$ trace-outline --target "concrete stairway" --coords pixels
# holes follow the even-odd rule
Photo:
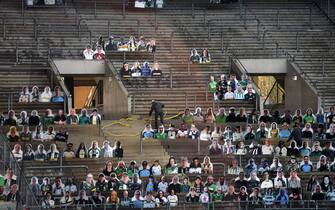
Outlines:
[[[164,74],[168,79],[164,79],[159,86],[152,86],[140,85],[135,88],[127,86],[131,94],[136,96],[144,90],[151,93],[142,97],[147,103],[169,91],[185,102],[185,93],[191,98],[197,97],[197,105],[205,108],[211,106],[212,100],[209,96],[204,100],[206,94],[207,84],[210,75],[218,76],[223,73],[228,74],[229,65],[228,53],[222,49],[228,44],[232,48],[245,39],[254,43],[255,37],[246,33],[240,25],[235,23],[239,21],[238,5],[234,4],[225,8],[225,23],[222,28],[214,27],[211,41],[207,41],[206,25],[201,24],[204,20],[204,11],[207,7],[201,6],[197,8],[193,19],[188,5],[190,1],[180,2],[172,1],[168,3],[166,8],[157,12],[157,30],[155,30],[155,16],[153,10],[132,10],[127,8],[125,20],[117,1],[98,1],[97,6],[97,14],[92,13],[92,4],[80,0],[80,4],[70,5],[65,10],[48,8],[29,10],[25,11],[26,21],[7,19],[6,40],[3,50],[4,57],[9,53],[16,53],[14,46],[18,43],[19,63],[35,61],[44,64],[48,56],[57,57],[80,58],[84,46],[90,42],[88,31],[91,31],[91,43],[100,35],[107,39],[108,33],[107,20],[110,20],[110,34],[123,37],[131,35],[138,35],[136,20],[140,21],[140,35],[144,35],[148,39],[153,38],[157,40],[158,48],[154,58],[148,60],[149,62],[158,61]],[[210,50],[213,62],[208,65],[188,65],[189,52],[194,46],[198,49],[205,48]],[[20,1],[16,1],[4,6],[3,12],[9,17],[18,17],[17,12],[20,8]],[[111,59],[119,69],[122,62],[118,56],[111,55]],[[215,29],[227,31],[223,38],[224,46],[219,46],[221,38]],[[207,14],[207,19],[215,18],[222,11],[214,10]],[[33,18],[37,18],[37,39],[34,38],[34,22]],[[174,31],[172,51],[170,53],[170,36]],[[180,107],[171,107],[173,114],[181,111]],[[126,60],[131,63],[141,58],[132,57]],[[234,32],[244,36],[235,40]],[[79,38],[77,24],[81,18]],[[58,17],[64,19],[61,24],[57,21]],[[22,35],[22,41],[17,41],[17,37]],[[73,11],[76,6],[77,14]],[[140,106],[134,108],[140,110]]]
[[[4,111],[8,111],[8,109],[14,109],[18,115],[23,109],[29,113],[33,110],[37,110],[40,114],[45,112],[46,106],[54,111],[59,109],[63,109],[63,103],[18,103],[19,96],[21,91],[23,87],[28,87],[30,92],[33,86],[38,86],[41,94],[46,86],[50,87],[51,83],[48,77],[49,71],[48,67],[37,65],[0,65],[0,110]]]
[[[106,126],[103,130],[104,135],[109,139],[112,146],[115,141],[120,141],[124,150],[124,157],[122,160],[129,164],[131,160],[135,160],[140,165],[143,160],[147,160],[151,164],[156,160],[160,161],[162,165],[167,163],[169,156],[159,141],[153,140],[147,140],[143,142],[143,149],[141,153],[140,148],[140,141],[139,134],[145,124],[143,120],[135,119],[131,121],[120,121],[123,123],[127,124],[127,126],[114,125],[108,126],[112,122],[108,121],[103,121],[102,127]],[[84,180],[87,172],[92,173],[96,178],[100,172],[101,173],[104,168],[105,164],[108,160],[112,160],[115,168],[118,161],[116,158],[106,159],[108,158],[102,158],[98,159],[81,159],[63,160],[61,164],[64,166],[85,166],[80,168],[74,167],[70,167],[62,170],[58,169],[49,169],[48,166],[60,166],[60,161],[54,162],[50,161],[46,162],[36,162],[28,161],[24,162],[24,166],[28,167],[32,165],[46,167],[39,169],[25,170],[27,178],[29,178],[35,175],[39,177],[50,176],[48,177],[62,176],[63,178],[75,176],[78,181]],[[102,146],[104,139],[99,133],[99,128],[95,126],[89,125],[87,126],[69,126],[68,129],[70,135],[68,142],[73,142],[75,151],[81,142],[84,142],[87,148],[89,148],[93,140],[98,141],[100,147]],[[61,152],[65,147],[65,143],[57,143],[58,146]]]
[[[294,62],[298,65],[303,76],[316,90],[318,94],[322,97],[322,107],[327,108],[335,103],[335,99],[334,94],[330,94],[335,91],[333,84],[335,66],[333,49],[334,47],[332,34],[335,32],[335,26],[326,17],[315,4],[303,1],[294,1],[297,3],[283,4],[273,0],[271,4],[259,4],[261,1],[251,1],[247,6],[249,13],[248,17],[255,17],[260,20],[264,30],[266,29],[265,48],[271,48],[276,41],[279,45],[279,48],[282,53],[288,53],[294,57]],[[296,45],[297,31],[300,31],[298,37],[298,48]],[[278,26],[278,10],[279,12],[279,29]]]

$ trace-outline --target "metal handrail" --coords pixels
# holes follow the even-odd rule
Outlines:
[[[69,166],[65,165],[65,166],[63,165],[59,165],[61,166],[35,166],[25,167],[26,170],[31,170],[48,169],[59,169],[61,170],[66,169],[70,169],[77,168],[81,169],[81,168],[85,170],[86,174],[88,174],[89,170],[88,166],[84,165],[73,165]]]
[[[276,15],[277,17],[277,27],[279,30],[280,26],[280,10],[294,10],[299,9],[303,10],[304,9],[308,9],[309,11],[309,22],[311,29],[312,27],[312,7],[290,7],[284,8],[270,7],[265,8],[268,9],[276,9],[277,11]],[[241,3],[240,6],[240,17],[244,19],[244,25],[247,18],[247,10],[248,10],[246,5],[245,4],[244,11],[244,16],[243,18],[242,11],[243,3]],[[253,2],[251,3],[247,3],[250,4],[263,4],[261,3]],[[260,20],[256,17],[254,17],[255,19],[259,21]],[[290,2],[285,2],[285,4],[288,3]],[[266,3],[270,3],[272,2],[268,2]]]
[[[231,51],[231,56],[230,60],[231,64],[231,68],[232,68],[232,64],[233,60],[236,64],[236,61],[241,68],[242,66],[242,69],[249,78],[251,80],[251,84],[256,93],[256,99],[255,101],[256,105],[256,109],[260,109],[260,95],[261,97],[260,89],[257,85],[253,79],[250,75],[246,68],[241,62],[237,56],[232,52]],[[242,71],[241,73],[243,73]]]
[[[7,152],[9,154],[8,161],[10,164],[12,160],[13,161],[16,169],[18,170],[20,175],[18,175],[20,183],[21,181],[25,182],[20,184],[26,185],[24,186],[29,188],[28,189],[30,192],[34,202],[36,203],[37,207],[37,208],[41,210],[41,205],[40,207],[39,203],[34,194],[29,186],[29,184],[25,176],[25,174],[22,167],[20,165],[17,160],[14,156],[12,152],[12,150],[4,134],[3,135],[3,131],[1,128],[0,138],[3,140],[1,140],[4,144],[4,153],[6,156]],[[20,190],[24,187],[22,186],[23,185],[19,186],[19,190]],[[19,200],[17,203],[16,209],[18,209]],[[3,157],[5,158],[7,157]]]
[[[275,82],[271,88],[264,101],[263,102],[263,107],[265,107],[266,102],[267,102],[270,97],[270,96],[272,93],[272,92],[275,88],[276,87],[277,87],[277,91],[279,91],[280,91],[284,96],[285,92],[281,86],[277,86],[280,84],[276,81]],[[278,92],[277,93],[277,104],[278,102]]]
[[[263,103],[263,107],[264,105],[270,96],[270,95],[277,84],[277,81],[276,81],[271,88]]]
[[[313,32],[313,31],[317,32],[318,31],[322,31],[330,33],[330,42],[329,40],[330,46],[330,50],[332,50],[332,39],[331,41],[332,35],[332,31],[328,30],[322,30],[314,29],[316,30],[311,29],[309,30],[298,30],[302,32],[304,31],[309,32]],[[300,8],[298,7],[295,7],[291,8],[282,8],[286,10],[289,9],[309,9],[310,13],[309,14],[310,27],[312,27],[312,7],[304,7]],[[265,48],[265,44],[264,41],[266,33],[267,33],[270,31],[266,29],[263,32],[263,49]],[[258,17],[249,10],[248,9],[246,5],[245,7],[245,17],[247,11],[256,18]],[[276,55],[278,55],[278,52],[279,46],[278,42],[276,42]],[[298,39],[299,34],[300,33],[296,34],[296,40]],[[278,28],[278,17],[277,18],[277,28]],[[298,45],[298,41],[296,41],[296,47]],[[275,9],[280,10],[277,8],[269,8],[271,9]],[[287,30],[290,32],[292,32],[292,30]],[[251,3],[254,4],[259,4],[257,3]],[[283,30],[279,30],[279,28],[278,31],[282,31]],[[263,26],[264,28],[266,27],[264,26]],[[270,30],[273,31],[275,30]],[[276,14],[278,15],[278,13]],[[310,53],[309,51],[308,53]],[[293,57],[294,59],[294,56]]]
[[[273,32],[295,32],[296,34],[296,50],[299,51],[299,35],[302,33],[311,33],[324,32],[329,33],[329,51],[333,50],[332,49],[332,40],[333,32],[330,30],[322,30],[318,29],[310,30],[279,30],[281,29],[275,30],[267,30],[267,29],[263,31],[262,40],[263,51],[265,48],[265,39],[267,34]],[[276,43],[279,45],[277,41]]]
[[[110,19],[102,18],[98,18],[93,20],[106,21],[107,21],[107,26],[108,34],[108,38],[110,35],[110,25],[111,21],[116,21],[114,20],[123,21],[132,21],[136,22],[137,26],[137,32],[139,37],[140,35],[140,25],[141,23],[139,19],[123,19],[125,18],[117,19]],[[78,21],[77,25],[77,29],[78,37],[80,36],[81,28],[82,21],[88,21],[93,19],[84,18],[80,18]]]
[[[330,15],[331,15],[330,8],[331,3],[334,7],[335,5],[335,1],[333,0],[327,0],[327,10],[324,10],[322,7],[322,0],[320,0],[320,6],[316,0],[313,0],[312,3],[314,6],[318,7],[321,11],[334,26],[335,24],[334,20],[335,21]]]
[[[36,41],[38,37],[37,29],[38,25],[37,24],[37,18],[21,17],[17,18],[19,17],[14,18],[10,17],[0,17],[1,21],[2,19],[3,34],[3,38],[5,41],[6,37],[6,20],[22,20],[24,25],[25,23],[25,21],[28,20],[33,20],[34,24],[34,37]]]
[[[271,208],[274,210],[289,209],[293,209],[294,204],[294,209],[313,210],[324,210],[327,208],[322,206],[322,204],[330,206],[334,204],[334,201],[326,200],[300,200],[296,201],[292,200],[289,200],[287,205],[280,205],[276,207],[271,205],[271,207],[267,205],[261,201],[257,204],[253,204],[252,201],[212,201],[205,203],[199,202],[195,203],[183,201],[179,201],[173,205],[169,202],[165,203],[165,206],[161,206],[162,209],[170,209],[176,206],[182,209],[191,209],[193,208],[198,209],[198,206],[205,210],[220,209],[226,207],[234,208],[239,209],[249,209],[262,210]],[[69,209],[93,209],[99,206],[101,209],[120,208],[118,205],[107,203],[97,205],[93,204],[83,204],[61,205],[56,205],[55,208],[61,208],[66,210]],[[143,209],[145,201],[141,201],[141,207],[138,209]],[[129,205],[134,205],[134,202],[130,201]],[[274,204],[279,202],[273,201],[273,205]],[[34,206],[28,206],[30,207],[34,209]]]
[[[207,26],[208,38],[209,42],[211,39],[211,28],[212,22],[217,21],[224,21],[225,19],[216,18],[214,19],[209,19],[207,22]],[[255,18],[253,18],[249,20],[255,20],[257,23],[257,37],[259,40],[260,28],[260,23],[259,19]],[[244,25],[245,29],[247,27],[246,25],[247,23],[246,18],[244,18]]]
[[[333,50],[332,49],[332,38],[333,32],[330,30],[308,30],[304,31],[297,31],[296,34],[296,49],[298,52],[299,48],[299,42],[298,44],[299,38],[299,34],[303,32],[326,32],[330,34],[329,39],[329,51]]]
[[[246,74],[248,76],[250,76],[250,74],[247,70],[246,68],[239,59],[234,53],[231,53],[231,55],[234,59],[237,63],[238,61],[239,66],[241,66],[243,70]],[[255,82],[252,77],[249,77],[250,80],[251,78],[252,84],[255,87],[257,88],[254,88],[257,94],[260,96],[260,89]]]
[[[72,107],[72,96],[68,89],[67,89],[66,85],[64,81],[64,79],[61,75],[57,67],[52,58],[49,58],[48,60],[50,67],[51,65],[50,71],[51,69],[52,73],[57,80],[63,91],[66,98],[66,103],[64,103],[64,112],[71,109]],[[67,104],[67,108],[66,106]]]
[[[295,62],[295,56],[290,54],[287,50],[283,50],[284,55],[286,56],[291,63],[297,66],[297,68],[299,68],[301,72],[300,72],[303,77],[304,74],[304,77],[307,81],[307,83],[313,91],[315,94],[319,96],[318,92],[316,90],[313,86],[315,86],[315,82],[312,81],[310,77],[306,74],[304,72],[301,67],[300,67],[298,63]],[[275,42],[276,46],[277,44],[277,48],[278,50],[279,46],[278,42]],[[249,11],[252,15],[256,17],[256,15],[252,14],[251,11]],[[310,52],[307,53],[311,54]],[[274,41],[276,41],[275,39]],[[276,53],[278,53],[277,51]]]

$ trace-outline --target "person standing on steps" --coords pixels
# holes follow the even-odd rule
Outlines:
[[[151,108],[149,114],[150,117],[153,111],[155,112],[155,128],[158,129],[158,115],[160,118],[160,123],[163,124],[163,117],[164,113],[163,112],[164,104],[160,102],[153,100],[152,99]]]

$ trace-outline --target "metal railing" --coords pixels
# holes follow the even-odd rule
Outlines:
[[[60,172],[63,172],[63,169],[82,169],[86,172],[84,173],[87,174],[89,173],[89,169],[88,166],[84,165],[62,165],[62,161],[61,160],[64,158],[58,158],[60,159],[60,165],[58,166],[35,166],[25,167],[25,170],[36,170],[53,169],[57,169],[55,170],[59,169]]]
[[[53,75],[53,78],[57,80],[58,84],[59,84],[63,91],[65,99],[64,102],[64,112],[66,113],[71,109],[73,105],[72,104],[72,96],[67,87],[64,81],[64,79],[61,75],[56,65],[53,60],[54,59],[49,59],[49,63],[50,67],[51,75]]]
[[[208,40],[211,41],[211,28],[213,27],[211,27],[214,21],[225,21],[225,19],[211,19],[207,21],[207,26]],[[257,37],[259,40],[260,30],[260,25],[261,27],[259,19],[255,18],[250,18],[252,19],[247,19],[249,20],[253,20],[257,22],[256,28],[257,32]],[[245,17],[244,19],[244,27],[246,30],[247,26],[247,20]],[[221,37],[223,37],[222,34],[223,36],[223,31],[221,31]]]
[[[276,98],[275,103],[278,104],[279,104],[280,100],[279,102],[279,91],[282,95],[284,100],[285,94],[285,92],[278,82],[277,79],[271,88],[264,101],[263,102],[263,107],[265,107],[270,104],[271,104],[270,100],[272,99],[270,98],[274,91],[275,91],[276,96],[274,97]]]
[[[111,33],[111,27],[110,29],[111,23],[111,21],[121,21],[119,22],[126,21],[134,21],[136,24],[137,28],[137,32],[138,38],[141,34],[140,29],[141,23],[139,19],[109,19],[101,18],[103,19],[97,18],[99,19],[93,19],[96,20],[103,21],[107,21],[107,25],[106,25],[108,37],[110,37]],[[77,27],[77,33],[79,38],[80,36],[81,30],[81,26],[83,21],[88,21],[92,19],[82,18],[81,18],[78,20]]]
[[[107,75],[114,76],[117,80],[125,95],[128,96],[129,96],[129,93],[124,85],[123,86],[122,80],[113,62],[114,61],[108,60],[105,61],[107,65],[109,68],[109,72],[107,72]]]
[[[198,202],[191,202],[179,201],[175,203],[170,202],[164,203],[160,203],[160,207],[157,207],[154,200],[151,204],[153,204],[155,209],[170,210],[176,208],[185,210],[188,209],[201,209],[206,210],[223,209],[228,208],[242,210],[263,210],[267,209],[282,210],[294,209],[305,210],[325,210],[330,209],[334,205],[334,201],[302,200],[298,201],[290,200],[286,204],[282,204],[274,199],[272,205],[266,205],[263,200],[253,201],[239,201],[235,200],[225,201],[216,201],[214,202],[209,199],[209,201],[204,203]],[[147,204],[145,200],[140,200],[139,203],[135,204],[135,202],[129,202],[129,206],[123,206],[119,204],[112,204],[106,203],[98,205],[90,204],[84,205],[80,204],[74,205],[58,205],[53,208],[56,208],[68,210],[79,209],[92,210],[97,208],[102,210],[111,209],[119,210],[125,209],[129,209],[136,205],[136,208],[142,210],[146,208],[144,204]],[[30,209],[35,210],[35,206],[31,206]]]
[[[327,18],[334,26],[335,24],[335,15],[334,11],[332,11],[335,9],[335,1],[333,0],[314,0],[313,3],[316,7],[318,7]],[[333,10],[332,9],[333,7]]]
[[[260,110],[259,109],[260,101],[260,89],[255,82],[252,77],[249,73],[246,68],[239,59],[233,52],[231,52],[230,59],[231,66],[230,68],[232,72],[233,66],[234,63],[238,69],[243,71],[239,73],[244,74],[248,76],[249,80],[250,80],[254,90],[255,90],[256,94],[256,109]]]
[[[310,33],[310,34],[314,33],[318,33],[322,32],[329,33],[329,51],[331,51],[333,47],[332,44],[333,46],[332,42],[333,34],[331,30],[320,30],[317,29],[313,30],[297,30],[299,31],[293,30],[265,30],[263,31],[262,40],[262,46],[264,51],[265,49],[265,42],[266,36],[268,33],[275,32],[291,32],[296,34],[295,37],[295,41],[296,51],[299,51],[299,43],[300,45],[299,39],[301,36],[304,37],[306,37],[305,33]],[[277,41],[276,43],[277,49],[279,46],[277,45],[279,45]]]
[[[315,94],[319,96],[319,95],[316,89],[315,88],[316,86],[315,81],[312,80],[309,75],[304,72],[303,68],[301,68],[299,64],[295,61],[295,55],[291,55],[287,50],[283,49],[281,49],[284,55],[292,65],[296,67],[295,70],[296,68],[297,73],[301,73],[300,74],[306,81],[308,85],[313,91]],[[272,40],[276,46],[276,56],[278,56],[279,52],[279,45],[278,41],[274,40]],[[249,14],[257,18],[258,17],[249,10],[251,9],[248,9]],[[263,25],[265,32],[263,34],[264,37],[268,30]],[[299,38],[299,34],[300,33],[296,34],[296,40],[300,39]],[[298,49],[299,47],[299,42],[296,41],[296,49],[298,45]],[[246,4],[242,5],[247,8],[248,8]],[[305,53],[310,54],[312,53],[308,51]],[[312,20],[310,17],[310,22],[311,24]],[[330,46],[331,44],[332,45],[332,41],[330,41]],[[331,46],[330,50],[333,47]],[[308,31],[312,31],[314,30],[310,30]],[[285,3],[289,4],[288,2]],[[263,40],[264,43],[264,38]]]
[[[38,28],[37,18],[22,17],[20,18],[4,17],[0,17],[2,23],[3,31],[3,39],[6,40],[7,36],[7,25],[6,20],[22,20],[22,22],[25,26],[27,20],[33,20],[33,37],[34,37],[36,41],[38,37],[37,26]]]
[[[1,152],[2,154],[3,160],[2,160],[4,168],[3,169],[7,168],[11,168],[17,177],[18,190],[20,194],[20,199],[16,201],[16,210],[22,209],[24,204],[25,205],[31,204],[37,207],[35,208],[41,210],[41,208],[37,199],[29,186],[29,183],[26,178],[25,175],[24,171],[21,165],[14,156],[12,152],[12,149],[8,142],[6,137],[3,132],[5,131],[2,128],[0,131],[0,144],[2,148]]]

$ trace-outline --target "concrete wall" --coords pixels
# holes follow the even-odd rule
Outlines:
[[[107,61],[105,67],[106,75],[103,81],[103,91],[104,113],[105,119],[120,119],[120,118],[128,116],[130,103],[128,96],[128,92],[127,91],[120,80],[117,77],[116,72],[113,71],[113,68]]]
[[[248,73],[253,74],[282,74],[287,72],[287,60],[285,59],[240,59],[240,61],[245,68],[247,69]]]
[[[319,102],[319,98],[315,90],[300,76],[298,68],[296,67],[285,59],[240,59],[240,61],[247,70],[249,74],[254,75],[271,75],[275,76],[277,74],[285,75],[285,109],[290,109],[293,113],[295,109],[300,108],[304,111],[308,108],[312,108],[316,112],[318,108]],[[240,65],[235,65],[233,70],[237,70],[236,68],[241,69]],[[297,80],[293,80],[293,76],[297,76]],[[243,73],[244,71],[239,70]]]
[[[105,73],[105,61],[87,60],[77,60],[55,59],[54,62],[59,71],[61,75],[79,75],[83,74],[88,75],[104,75]]]
[[[294,67],[289,63],[288,62],[287,70],[287,74],[285,78],[285,88],[286,92],[285,99],[285,108],[291,110],[292,112],[298,108],[301,108],[303,112],[308,108],[312,108],[314,112],[316,112],[318,108],[318,100],[319,100],[317,95],[313,90],[297,72]],[[297,75],[297,80],[293,80],[293,76]]]

